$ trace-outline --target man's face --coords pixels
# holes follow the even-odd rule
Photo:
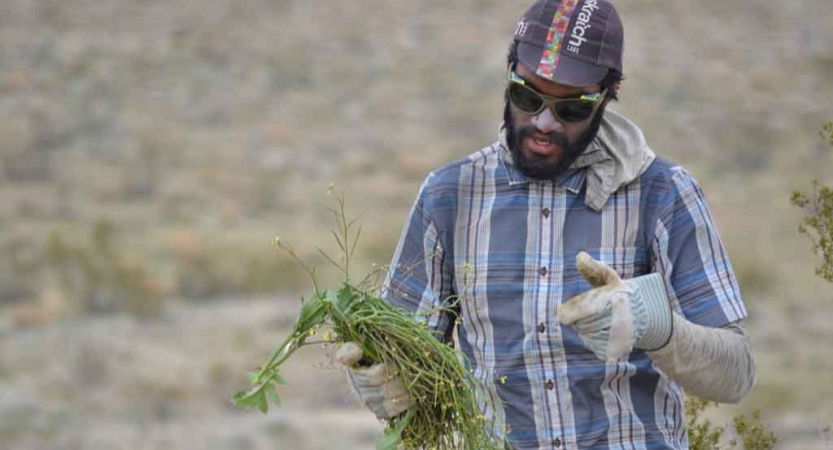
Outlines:
[[[529,177],[540,179],[553,179],[565,171],[578,155],[584,151],[597,134],[607,100],[597,109],[594,115],[581,122],[562,122],[555,118],[549,108],[545,108],[535,116],[519,110],[507,99],[504,114],[507,136],[507,144],[517,167]],[[518,63],[515,67],[515,73],[522,78],[536,90],[542,94],[558,98],[570,97],[600,92],[599,84],[579,88],[560,84],[541,78]]]

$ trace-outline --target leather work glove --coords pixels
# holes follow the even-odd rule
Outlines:
[[[576,261],[579,272],[594,288],[569,300],[558,307],[556,313],[561,324],[573,326],[587,347],[602,361],[614,360],[630,354],[633,349],[656,350],[666,345],[673,331],[673,317],[661,275],[655,273],[626,280],[622,280],[614,269],[595,259],[585,252],[579,252]]]
[[[348,380],[361,401],[374,413],[379,420],[388,419],[397,416],[407,410],[411,405],[410,398],[402,380],[397,373],[389,374],[387,368],[382,364],[375,364],[368,367],[353,368],[355,364],[362,359],[363,353],[360,347],[354,342],[347,342],[337,351],[335,357],[338,362],[347,368]]]

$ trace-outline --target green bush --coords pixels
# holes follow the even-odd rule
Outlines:
[[[792,204],[804,210],[807,215],[798,227],[799,232],[808,236],[811,241],[814,254],[821,256],[823,260],[820,266],[816,268],[816,274],[828,281],[833,282],[833,189],[827,186],[821,185],[817,180],[812,182],[812,190],[808,193],[797,191],[793,192],[791,199]],[[822,125],[819,137],[833,148],[833,121]]]
[[[702,412],[710,406],[710,402],[694,397],[688,397],[686,401],[686,413],[690,450],[730,450],[734,449],[747,450],[772,450],[777,442],[777,436],[761,422],[761,414],[758,409],[748,416],[740,415],[734,417],[731,424],[732,431],[727,445],[722,445],[725,440],[724,434],[727,430],[728,426],[716,426],[708,419],[703,416]]]

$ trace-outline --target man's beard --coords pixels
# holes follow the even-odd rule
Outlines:
[[[516,129],[510,103],[507,97],[504,112],[504,122],[506,130],[506,141],[515,165],[519,170],[530,178],[546,180],[553,180],[569,169],[578,156],[582,154],[595,138],[600,127],[606,104],[601,105],[596,112],[589,127],[581,134],[575,142],[570,143],[564,133],[552,132],[547,135],[552,142],[560,146],[563,150],[561,154],[556,161],[550,161],[540,158],[530,157],[521,150],[521,145],[525,137],[540,133],[534,125],[526,125]]]

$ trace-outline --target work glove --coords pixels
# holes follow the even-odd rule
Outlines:
[[[347,342],[337,351],[335,356],[337,361],[346,367],[349,382],[362,403],[366,405],[376,416],[380,420],[396,417],[408,409],[411,405],[410,398],[402,380],[397,372],[389,373],[385,365],[379,363],[366,367],[355,367],[356,363],[362,359],[363,353],[360,347],[354,342]]]
[[[573,326],[587,348],[603,361],[615,360],[631,353],[633,349],[656,350],[666,345],[673,331],[672,313],[662,277],[655,273],[626,280],[622,280],[614,269],[595,259],[585,252],[580,252],[576,259],[578,271],[593,286],[591,290],[572,298],[558,307],[556,314],[561,324]]]

